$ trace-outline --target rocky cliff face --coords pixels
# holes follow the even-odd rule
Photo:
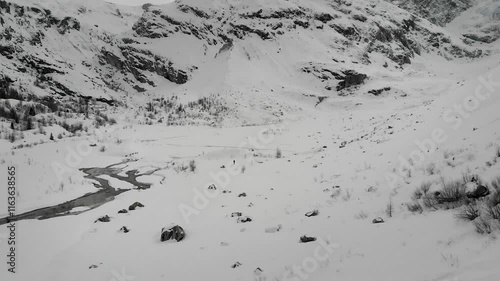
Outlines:
[[[252,1],[245,3],[230,1],[206,1],[202,3],[186,0],[163,6],[146,5],[134,9],[96,1],[62,3],[55,0],[43,4],[26,0],[19,2],[0,0],[0,67],[6,76],[12,78],[19,87],[41,95],[95,97],[104,100],[119,100],[128,94],[156,90],[160,84],[176,90],[180,85],[189,85],[191,80],[214,71],[205,65],[221,63],[232,65],[230,61],[235,59],[231,54],[244,54],[249,61],[280,60],[286,62],[281,68],[296,75],[314,75],[324,90],[341,91],[360,83],[351,83],[348,77],[355,76],[355,81],[370,78],[365,73],[370,67],[381,66],[395,70],[411,63],[414,58],[424,53],[435,53],[447,58],[476,58],[486,54],[481,50],[464,44],[439,27],[420,20],[419,14],[440,25],[447,23],[471,4],[467,1],[454,0],[438,1],[398,1],[398,5],[415,12],[417,16],[385,2],[376,0],[356,1],[274,1],[263,3]],[[306,54],[311,46],[314,57]],[[228,73],[209,74],[224,77]]]
[[[466,10],[473,6],[473,0],[387,0],[390,2],[400,7],[428,20],[433,23],[440,26],[444,26],[450,22]]]

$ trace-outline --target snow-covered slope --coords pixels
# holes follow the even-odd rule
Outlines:
[[[64,96],[100,98],[100,101],[131,106],[144,103],[151,95],[164,97],[176,93],[186,94],[191,98],[213,94],[227,94],[246,85],[258,86],[259,90],[268,91],[285,86],[298,91],[321,93],[321,95],[337,96],[337,83],[351,78],[342,72],[352,70],[376,79],[378,75],[396,75],[417,56],[423,53],[436,53],[447,58],[472,58],[486,55],[481,49],[468,46],[441,28],[383,1],[374,0],[357,2],[327,1],[320,0],[310,1],[180,1],[162,6],[124,7],[99,1],[39,1],[26,0],[18,2],[1,2],[2,25],[3,31],[0,41],[4,74],[14,80],[16,85],[25,91],[41,95],[51,94],[60,99]],[[363,82],[354,78],[354,84]],[[339,88],[349,88],[350,83]]]

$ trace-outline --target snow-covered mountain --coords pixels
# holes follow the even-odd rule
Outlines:
[[[0,5],[2,32],[0,36],[1,64],[3,74],[13,80],[15,86],[38,95],[53,95],[57,100],[67,96],[97,98],[101,101],[121,105],[132,105],[140,103],[136,97],[169,93],[187,93],[202,96],[212,93],[224,93],[246,85],[259,85],[261,91],[284,86],[303,89],[307,93],[313,91],[325,96],[336,96],[341,89],[363,82],[366,74],[368,79],[383,75],[394,75],[423,53],[437,54],[448,59],[461,58],[477,58],[490,53],[480,46],[469,46],[458,37],[424,19],[383,1],[195,1],[184,0],[161,6],[124,7],[96,0],[88,1],[36,1],[25,0],[13,2],[2,1]]]

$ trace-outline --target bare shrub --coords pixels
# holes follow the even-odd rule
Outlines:
[[[368,214],[364,211],[362,210],[361,212],[355,215],[356,220],[357,219],[359,219],[363,220],[368,218]]]
[[[500,205],[492,206],[488,206],[488,205],[484,207],[484,211],[485,210],[487,216],[492,219],[499,220],[500,222]]]
[[[437,210],[439,207],[438,201],[437,201],[436,197],[430,194],[425,194],[422,199],[422,202],[425,208]]]
[[[473,221],[477,218],[480,217],[481,213],[479,207],[475,204],[470,204],[466,206],[456,214],[455,215],[456,218],[468,221]]]
[[[352,191],[348,189],[344,191],[346,192],[345,193],[342,198],[345,201],[349,201],[351,199],[352,195]]]
[[[278,148],[277,147],[275,156],[277,159],[282,158],[282,152],[280,148]]]
[[[414,202],[412,203],[407,203],[406,205],[408,210],[413,213],[422,213],[423,211],[423,209],[419,202]]]
[[[436,167],[435,163],[431,163],[426,166],[425,171],[430,175],[434,175],[436,172]]]
[[[476,231],[480,234],[490,234],[492,230],[491,229],[491,223],[487,219],[480,217],[473,221],[473,222],[476,228]]]
[[[430,189],[431,185],[432,187],[432,182],[428,181],[424,182],[422,182],[420,186],[414,191],[413,198],[414,200],[418,200],[422,198],[422,196],[427,194]]]
[[[191,160],[189,163],[189,169],[191,172],[195,172],[197,167],[195,160]]]
[[[463,183],[467,183],[473,181],[477,181],[475,182],[481,183],[482,181],[479,177],[478,175],[467,173],[469,172],[464,172],[463,174],[462,172],[462,177]]]
[[[389,202],[386,207],[386,213],[388,217],[392,217],[393,216],[394,208],[392,201],[392,197],[391,195]]]
[[[455,203],[460,201],[464,201],[468,202],[468,198],[466,196],[465,188],[462,182],[460,181],[454,180],[456,181],[446,182],[444,183],[443,187],[439,193],[438,199],[438,203]]]

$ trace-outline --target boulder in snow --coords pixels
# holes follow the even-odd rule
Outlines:
[[[144,207],[144,205],[139,202],[137,202],[133,203],[133,204],[129,206],[129,210],[134,210],[138,207]]]
[[[318,210],[315,210],[308,212],[304,215],[307,217],[317,216],[319,213],[319,211]]]
[[[161,242],[163,242],[169,240],[175,240],[178,242],[184,239],[185,237],[185,232],[183,228],[181,226],[177,225],[176,225],[171,226],[162,228],[161,233]]]
[[[300,236],[300,242],[302,243],[306,243],[316,241],[316,237],[309,237],[305,235],[304,234],[301,238]]]
[[[490,193],[488,188],[484,186],[471,181],[465,184],[466,195],[468,198],[472,198],[477,199],[489,195]]]
[[[104,215],[106,216],[103,216],[99,218],[95,221],[95,223],[98,222],[110,222],[110,217],[108,215]]]
[[[246,216],[242,217],[239,217],[237,221],[238,223],[242,223],[251,222],[252,220],[250,217]]]

